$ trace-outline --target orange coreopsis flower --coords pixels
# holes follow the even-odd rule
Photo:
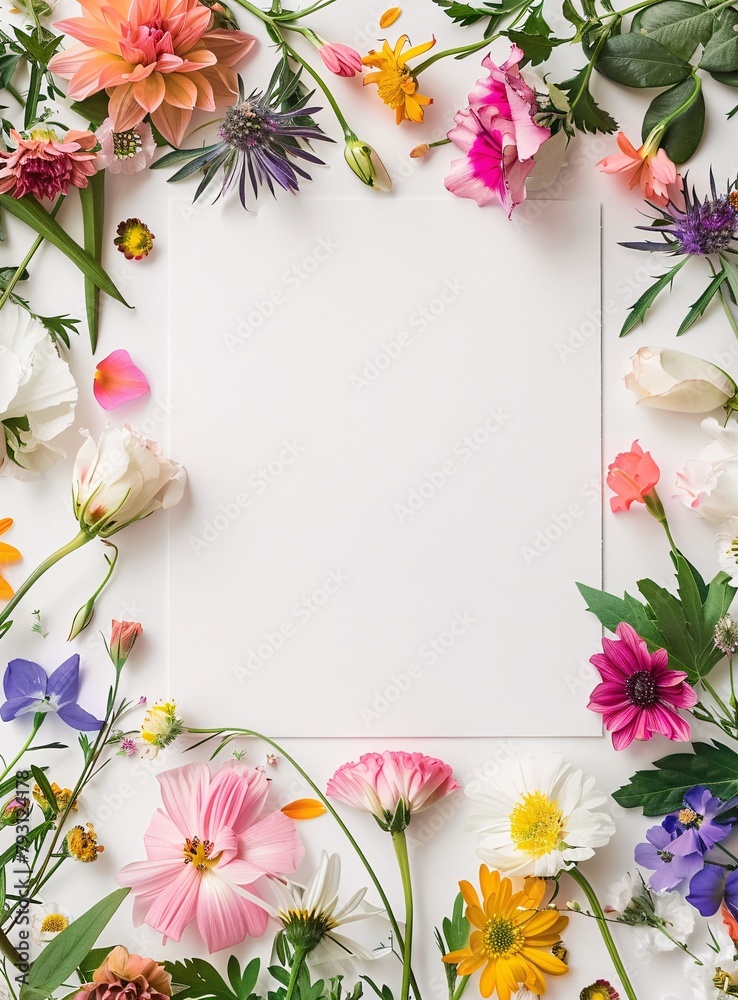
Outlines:
[[[369,73],[363,78],[364,85],[377,83],[379,98],[389,107],[395,110],[397,125],[406,119],[419,124],[423,120],[423,107],[433,103],[431,98],[417,92],[417,79],[406,64],[410,59],[427,51],[435,44],[435,38],[425,43],[412,47],[403,53],[403,49],[409,40],[407,35],[401,35],[393,49],[386,40],[379,52],[372,50],[362,60],[364,65],[376,68],[376,72]]]
[[[234,104],[237,96],[237,78],[234,68],[254,44],[254,37],[242,31],[213,27],[214,19],[211,10],[197,0],[84,0],[83,15],[58,22],[55,27],[81,43],[54,56],[48,65],[52,72],[70,81],[68,96],[74,100],[81,100],[104,89],[110,97],[109,112],[116,134],[132,130],[149,113],[153,123],[170,143],[179,146],[195,108],[211,111]]]
[[[0,565],[8,564],[18,562],[22,557],[18,549],[0,541]],[[8,600],[13,596],[14,590],[1,574],[0,576],[0,600]],[[14,522],[11,518],[0,519],[0,536],[11,528]]]

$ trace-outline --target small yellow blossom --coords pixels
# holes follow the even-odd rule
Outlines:
[[[73,827],[67,834],[64,841],[64,848],[68,856],[84,863],[94,862],[100,853],[104,852],[104,847],[98,844],[97,837],[93,824],[88,822],[87,829],[80,825]]]
[[[55,782],[51,782],[51,789],[55,797],[59,812],[64,812],[71,802],[71,810],[77,811],[77,801],[72,802],[73,791],[68,788],[62,788]],[[45,814],[54,812],[50,804],[45,797],[39,785],[35,784],[32,791],[33,798]]]
[[[172,743],[177,736],[183,732],[183,724],[177,713],[179,708],[174,700],[155,703],[147,710],[141,727],[141,737],[150,747],[148,757],[155,757],[159,751]]]
[[[423,107],[433,103],[431,98],[417,92],[417,80],[407,65],[408,60],[429,50],[435,43],[435,38],[420,45],[412,47],[404,53],[402,51],[409,39],[407,35],[401,35],[393,49],[385,39],[381,52],[373,50],[361,59],[364,65],[375,68],[376,72],[367,73],[363,81],[364,85],[377,83],[379,98],[389,107],[395,110],[397,125],[406,119],[419,124],[423,120]]]

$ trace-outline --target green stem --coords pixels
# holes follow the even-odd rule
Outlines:
[[[465,54],[470,54],[480,49],[490,45],[490,43],[500,37],[499,33],[493,35],[472,43],[440,51],[430,56],[412,70],[413,76],[417,77],[435,63],[446,57],[451,56]]]
[[[330,801],[307,773],[283,747],[268,737],[254,730],[238,728],[196,728],[186,727],[184,731],[194,735],[218,735],[233,734],[256,738],[264,742],[282,756],[303,779],[327,809],[353,848],[368,873],[385,909],[398,945],[404,950],[404,938],[400,930],[399,925],[388,898],[373,868],[351,832]],[[421,1000],[414,974],[411,970],[410,981],[416,1000]]]
[[[38,235],[21,263],[16,269],[0,297],[0,310],[6,304],[23,273],[44,240],[44,236]],[[54,218],[58,212],[65,197],[63,196],[59,198],[49,214]]]
[[[571,100],[569,106],[570,113],[582,97],[588,90],[589,84],[596,62],[603,47],[609,36],[609,33],[603,33],[598,40],[595,46],[592,57],[589,62],[580,89],[577,93]]]
[[[637,996],[628,976],[619,954],[600,903],[594,890],[586,878],[577,867],[573,867],[568,873],[580,887],[586,896],[598,924],[602,938],[627,996],[628,1000],[638,1000]]]
[[[19,968],[23,963],[23,959],[4,932],[0,929],[0,952],[12,963],[14,967]]]
[[[403,970],[400,1000],[408,1000],[409,996],[410,976],[412,965],[412,944],[414,916],[412,886],[406,837],[404,830],[391,832],[392,840],[400,871],[403,889],[405,909],[405,936],[403,952]]]
[[[34,717],[34,723],[30,734],[28,738],[16,755],[6,767],[0,775],[0,781],[3,781],[18,762],[31,745],[45,718],[45,713],[38,712]]]
[[[452,1000],[459,1000],[464,992],[468,983],[470,979],[469,975],[461,977],[460,982],[453,994]]]
[[[731,711],[724,702],[722,698],[718,694],[706,677],[702,677],[701,680],[702,684],[712,697],[722,712],[724,712],[726,717],[724,721],[730,724]]]
[[[297,948],[293,955],[292,965],[285,1000],[292,1000],[293,995],[296,987],[298,978],[304,962],[306,952],[304,948]]]
[[[660,129],[662,132],[666,130],[673,120],[683,114],[695,103],[701,92],[702,88],[701,78],[697,73],[695,68],[693,68],[692,75],[694,82],[694,88],[691,94],[683,104],[663,119],[656,128]]]
[[[55,551],[36,568],[16,592],[0,614],[0,626],[6,623],[9,615],[35,583],[53,566],[64,557],[91,540],[93,536],[81,530],[70,542]]]

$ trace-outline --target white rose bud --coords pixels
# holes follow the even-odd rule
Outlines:
[[[626,387],[640,396],[638,402],[657,408],[682,412],[705,413],[729,404],[733,405],[738,388],[735,382],[723,371],[713,364],[680,351],[655,347],[642,347],[632,358],[632,371],[625,376]]]

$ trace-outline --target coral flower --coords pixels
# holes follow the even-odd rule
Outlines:
[[[496,991],[500,1000],[510,1000],[522,985],[537,996],[547,992],[546,975],[557,976],[567,974],[568,966],[559,958],[554,956],[551,950],[560,940],[561,934],[569,919],[555,910],[539,910],[546,891],[545,880],[527,877],[523,890],[513,893],[512,882],[482,864],[479,873],[482,901],[469,881],[460,881],[459,886],[466,905],[466,916],[472,927],[468,947],[449,953],[442,958],[445,963],[458,965],[457,976],[468,976],[482,968],[479,987],[482,997],[488,998]]]
[[[194,763],[158,774],[164,807],[155,813],[144,836],[148,860],[126,865],[118,875],[119,884],[131,887],[135,897],[134,922],[137,926],[145,922],[168,938],[179,941],[186,926],[194,920],[210,952],[239,945],[248,935],[263,935],[269,917],[259,903],[259,890],[254,884],[264,875],[277,875],[296,870],[304,852],[293,822],[278,810],[260,818],[270,786],[264,772],[230,760],[213,776],[205,763]]]
[[[148,112],[154,125],[170,143],[179,147],[195,108],[211,111],[232,104],[237,92],[237,78],[233,68],[242,60],[254,43],[254,37],[241,31],[213,27],[213,15],[208,7],[194,0],[85,0],[83,15],[57,22],[56,27],[81,43],[52,58],[48,66],[52,72],[70,81],[68,96],[73,100],[81,100],[104,89],[110,97],[109,111],[114,132],[123,133],[135,128]]]
[[[677,713],[679,708],[691,708],[698,702],[697,694],[687,682],[686,673],[668,667],[668,655],[665,649],[657,649],[653,654],[649,653],[646,643],[628,623],[622,622],[616,629],[617,639],[602,638],[603,653],[593,655],[590,660],[600,674],[602,681],[593,691],[588,706],[590,710],[602,714],[605,727],[613,733],[613,745],[616,750],[626,749],[634,740],[649,740],[657,733],[677,742],[690,740],[690,724]]]
[[[650,453],[643,451],[636,440],[632,446],[631,451],[618,454],[613,463],[609,466],[606,482],[616,495],[610,499],[611,508],[613,512],[627,511],[635,500],[646,504],[646,496],[653,491],[660,478],[660,471]]]
[[[124,946],[116,946],[106,957],[101,966],[94,972],[91,983],[84,984],[79,992],[74,996],[74,1000],[109,1000],[112,996],[120,1000],[161,1000],[172,995],[171,976],[164,968],[153,960],[129,953]]]
[[[93,392],[98,402],[104,409],[109,410],[149,392],[150,387],[145,375],[133,362],[128,351],[119,348],[97,364],[93,384]]]
[[[677,197],[681,189],[681,179],[678,174],[675,165],[663,149],[658,146],[661,135],[652,136],[637,150],[622,132],[617,135],[617,145],[622,152],[605,157],[596,164],[599,169],[608,174],[623,173],[629,181],[630,188],[640,185],[646,199],[660,206],[665,206]]]
[[[423,107],[433,103],[431,98],[417,92],[417,82],[407,65],[408,60],[429,50],[435,43],[435,38],[425,43],[411,48],[403,54],[402,49],[409,40],[407,35],[402,35],[398,40],[393,50],[385,40],[381,51],[370,50],[369,54],[362,58],[362,63],[377,70],[366,75],[363,81],[364,85],[377,83],[379,98],[389,107],[395,110],[397,125],[406,119],[416,123],[423,122]]]
[[[440,760],[417,753],[386,751],[382,754],[370,753],[362,755],[359,761],[343,764],[328,782],[327,794],[363,811],[372,813],[381,827],[394,833],[407,826],[413,813],[421,812],[460,787],[454,778],[451,767]]]
[[[15,130],[11,128],[10,137],[16,145],[15,149],[8,152],[0,151],[0,193],[11,193],[16,199],[30,193],[38,199],[53,199],[59,194],[66,195],[70,186],[81,188],[87,187],[88,177],[96,173],[96,154],[90,151],[97,145],[97,137],[90,131],[69,130],[61,140],[52,129],[36,129],[31,131],[29,139],[24,138]]]
[[[14,547],[6,543],[0,542],[0,565],[18,562],[22,557],[20,551]],[[13,589],[4,577],[0,573],[0,600],[8,600],[15,594]],[[12,526],[14,522],[12,518],[4,518],[0,520],[0,536],[8,531]]]

